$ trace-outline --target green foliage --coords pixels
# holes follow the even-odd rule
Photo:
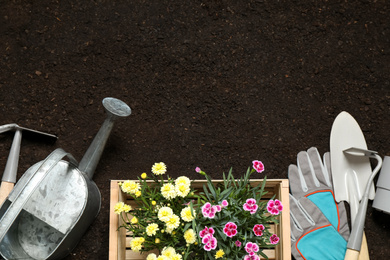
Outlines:
[[[260,247],[260,251],[256,253],[260,255],[264,258],[268,257],[261,251],[266,248],[272,248],[276,246],[270,244],[269,237],[273,234],[269,231],[271,223],[278,223],[277,217],[267,212],[267,200],[261,200],[267,192],[265,190],[266,176],[262,182],[257,185],[251,185],[251,175],[256,171],[248,168],[247,172],[237,180],[233,175],[231,168],[227,175],[223,172],[223,182],[215,186],[208,174],[204,174],[207,182],[203,187],[203,192],[200,193],[200,200],[198,201],[197,210],[196,228],[198,235],[205,227],[212,228],[216,231],[213,235],[218,241],[217,249],[203,252],[209,257],[214,254],[217,250],[222,249],[224,252],[224,259],[241,259],[248,254],[245,250],[244,247],[247,242],[255,243]],[[207,218],[202,215],[202,206],[208,202],[214,205],[220,205],[225,199],[228,203],[228,206],[217,212],[213,218]],[[237,226],[237,236],[229,237],[225,234],[223,230],[227,222],[234,222]],[[251,214],[250,212],[243,209],[246,200],[251,198],[255,199],[258,208],[255,214]],[[256,236],[252,228],[257,224],[262,224],[265,228],[262,236]],[[236,241],[240,241],[242,245],[238,248],[235,244]],[[202,240],[199,236],[198,241],[199,245],[202,246]],[[214,256],[208,259],[214,259]]]

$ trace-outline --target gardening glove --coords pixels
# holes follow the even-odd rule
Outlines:
[[[337,203],[334,196],[332,184],[330,165],[330,158],[329,153],[324,153],[324,162],[323,164],[317,149],[317,148],[313,147],[305,151],[299,152],[297,156],[297,165],[289,165],[288,175],[291,194],[299,201],[303,198],[308,198],[310,202],[309,207],[313,204],[318,208],[345,240],[348,240],[349,236],[349,228],[346,208],[343,202]],[[308,208],[308,205],[303,204],[304,208]],[[308,200],[302,200],[305,202]]]
[[[290,194],[290,205],[291,229],[292,253],[296,260],[343,260],[344,258],[347,247],[347,242],[328,220],[317,206],[309,199],[303,196],[298,200]]]

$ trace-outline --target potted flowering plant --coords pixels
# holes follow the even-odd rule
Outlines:
[[[279,237],[269,231],[270,227],[270,223],[278,223],[277,215],[280,213],[283,207],[279,200],[272,198],[267,202],[262,200],[262,196],[266,193],[264,190],[266,182],[266,177],[261,185],[252,187],[250,184],[250,176],[255,172],[259,173],[264,171],[264,165],[259,161],[253,161],[253,169],[248,169],[245,175],[240,179],[236,180],[230,170],[227,176],[223,175],[223,184],[215,186],[209,176],[198,168],[196,170],[207,178],[207,185],[204,185],[203,191],[200,195],[201,199],[201,203],[198,208],[197,218],[194,220],[195,224],[195,229],[199,235],[198,242],[204,251],[196,253],[206,259],[236,259],[255,260],[260,259],[260,256],[269,259],[262,251],[267,248],[273,248],[279,241]]]
[[[250,177],[255,172],[264,172],[264,165],[259,161],[253,161],[253,169],[249,169],[241,179],[236,180],[230,170],[227,176],[223,175],[223,181],[217,185],[212,181],[208,175],[197,167],[196,171],[207,178],[202,192],[196,192],[193,188],[192,182],[185,176],[174,179],[168,177],[164,180],[163,176],[166,172],[166,165],[162,163],[153,164],[151,176],[143,173],[137,181],[126,181],[119,183],[121,190],[132,197],[135,203],[134,207],[119,201],[114,208],[115,213],[120,215],[124,224],[119,228],[126,228],[132,237],[130,244],[131,250],[147,254],[146,260],[177,260],[194,258],[199,259],[243,259],[247,260],[265,258],[269,258],[261,250],[274,247],[280,239],[269,231],[270,223],[278,224],[277,216],[282,209],[281,202],[273,197],[267,201],[262,200],[262,196],[266,194],[265,188],[266,178],[258,185],[252,187]]]
[[[191,182],[189,178],[182,176],[175,179],[170,178],[164,179],[163,176],[166,172],[167,168],[163,162],[153,164],[152,171],[153,174],[149,176],[145,173],[141,174],[141,178],[138,178],[138,182],[129,180],[119,183],[122,191],[132,196],[137,206],[133,207],[122,202],[117,203],[114,208],[115,213],[119,214],[123,220],[123,225],[119,228],[125,228],[132,233],[132,239],[130,243],[131,250],[138,252],[148,252],[148,260],[158,259],[166,260],[170,259],[175,260],[186,259],[188,255],[192,252],[192,246],[196,241],[196,236],[195,231],[191,228],[195,213],[191,205],[192,201],[191,196],[194,196],[194,191],[191,186]],[[150,253],[151,250],[159,251],[155,253]],[[162,255],[157,257],[156,253]],[[151,179],[152,183],[147,181]]]

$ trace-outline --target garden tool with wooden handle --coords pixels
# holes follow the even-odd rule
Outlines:
[[[22,131],[28,131],[37,134],[46,136],[57,139],[55,135],[50,134],[30,129],[21,127],[16,124],[9,124],[0,126],[0,133],[8,131],[15,130],[15,132],[12,144],[3,175],[1,184],[0,189],[0,206],[12,190],[16,182],[16,178],[19,159],[21,142],[22,136]]]
[[[348,241],[346,254],[344,260],[356,260],[360,258],[360,252],[362,244],[364,225],[365,219],[368,203],[370,189],[372,184],[375,177],[382,165],[382,159],[376,152],[368,150],[356,148],[351,148],[344,151],[344,153],[354,156],[362,156],[377,159],[377,164],[375,168],[372,172],[366,186],[363,196],[359,205],[358,211],[354,222],[352,226],[352,231],[350,237]]]
[[[356,120],[348,113],[343,110],[335,119],[332,126],[330,137],[330,145],[331,167],[334,190],[334,194],[337,202],[345,201],[349,204],[352,230],[353,229],[359,206],[359,201],[362,199],[364,191],[368,184],[368,198],[372,200],[375,195],[375,191],[373,183],[368,181],[372,172],[371,165],[368,157],[364,156],[355,156],[345,151],[352,147],[367,150],[367,145],[363,133]],[[359,256],[359,260],[364,260],[369,259],[367,243],[364,234]]]

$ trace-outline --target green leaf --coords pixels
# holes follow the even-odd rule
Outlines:
[[[230,187],[228,188],[221,193],[220,192],[219,198],[220,196],[220,201],[224,200],[229,196],[233,189],[233,187]]]
[[[204,193],[206,196],[209,202],[210,200],[211,202],[211,197],[209,196],[211,196],[207,189],[205,185],[203,185],[203,189]]]
[[[217,196],[216,194],[215,187],[211,182],[207,182],[208,187],[213,196],[213,199],[211,200],[217,200]]]

